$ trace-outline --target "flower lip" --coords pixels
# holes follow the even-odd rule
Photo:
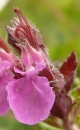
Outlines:
[[[44,68],[44,65],[42,64],[38,64],[35,68],[31,70],[26,72],[26,74],[23,78],[10,82],[11,83],[7,85],[8,98],[10,106],[15,116],[18,121],[23,123],[26,124],[32,125],[44,120],[49,116],[50,112],[51,109],[55,100],[55,95],[50,86],[48,81],[46,77],[41,77],[37,75],[37,72],[43,68]],[[18,71],[21,73],[23,72]]]

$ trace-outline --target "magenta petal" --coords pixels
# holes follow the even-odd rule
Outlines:
[[[24,123],[24,124],[28,124],[32,125],[38,123],[40,121],[44,120],[48,117],[53,104],[55,99],[55,96],[53,92],[51,87],[49,85],[47,78],[43,77],[40,77],[35,74],[34,74],[30,72],[28,72],[26,76],[22,78],[15,81],[12,81],[12,82],[8,84],[7,88],[8,96],[9,103],[12,110],[15,116],[18,121]]]
[[[35,67],[35,72],[39,72],[40,71],[46,67],[45,64],[41,63],[37,63]]]
[[[1,61],[0,66],[0,73],[4,72],[10,68],[11,66],[10,62],[9,62],[5,60],[3,61]]]
[[[12,80],[13,80],[13,79],[10,73],[6,71],[9,69],[10,65],[11,64],[7,61],[2,61],[0,64],[0,116],[4,115],[9,109],[9,107],[10,109],[9,104],[7,100],[7,94],[6,87],[8,83]]]
[[[18,45],[21,49],[22,51],[21,56],[21,60],[24,65],[28,67],[27,68],[31,66],[33,62],[33,61],[29,53],[28,52],[28,51],[25,46],[24,48],[22,45]]]
[[[7,83],[0,77],[0,116],[4,115],[9,109],[10,108],[7,100],[7,94],[6,87]]]
[[[28,67],[27,68],[33,65],[34,64],[38,64],[40,62],[44,61],[44,54],[43,56],[41,51],[38,51],[38,52],[33,48],[31,47],[27,41],[25,42],[27,42],[26,45],[27,46],[17,45],[17,46],[21,48],[21,53],[22,51],[21,56],[21,60],[24,65]]]

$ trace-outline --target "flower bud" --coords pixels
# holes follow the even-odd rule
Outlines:
[[[66,119],[67,118],[69,113],[72,106],[72,101],[70,97],[64,93],[60,92],[62,93],[56,95],[55,101],[53,106],[51,110],[51,114],[62,119]]]

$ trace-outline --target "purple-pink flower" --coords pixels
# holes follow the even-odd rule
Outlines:
[[[3,40],[0,40],[0,48],[1,46],[0,53],[0,103],[1,104],[0,111],[0,115],[4,115],[9,109],[10,108],[13,112],[15,116],[18,121],[23,123],[32,125],[44,120],[49,117],[50,111],[51,109],[54,104],[55,98],[55,88],[60,88],[64,86],[64,78],[63,76],[56,67],[52,64],[48,57],[39,32],[34,26],[32,26],[30,22],[26,19],[18,8],[14,8],[14,12],[16,13],[18,18],[15,18],[11,21],[14,27],[12,28],[8,26],[6,26],[8,38],[8,43],[13,46],[13,47],[18,53],[19,57],[12,53]]]
[[[10,107],[12,110],[17,120],[23,123],[28,124],[34,124],[45,119],[49,116],[51,108],[54,102],[55,96],[53,92],[52,91],[52,87],[51,89],[47,78],[45,77],[41,77],[37,75],[37,74],[40,68],[40,64],[38,67],[38,65],[34,68],[32,68],[32,69],[25,72],[25,76],[23,78],[19,79],[16,80],[11,82],[7,85],[8,99],[10,106]],[[38,69],[38,71],[36,70]],[[36,68],[37,66],[37,69]]]

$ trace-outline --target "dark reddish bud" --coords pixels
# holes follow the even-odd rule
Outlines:
[[[77,65],[75,53],[73,52],[72,52],[69,57],[68,57],[66,61],[64,61],[62,67],[61,65],[60,71],[64,76],[66,80],[69,76],[70,76],[73,71],[75,71]]]
[[[64,87],[67,93],[69,90],[70,90],[73,84],[76,72],[77,63],[76,58],[76,56],[74,52],[72,52],[69,57],[68,57],[66,61],[64,61],[60,69],[60,73],[63,74],[65,81],[65,86]]]
[[[64,93],[59,93],[61,94],[57,94],[55,100],[54,104],[51,110],[51,114],[54,116],[58,117],[62,119],[67,119],[69,113],[72,105],[72,101],[70,97]]]

